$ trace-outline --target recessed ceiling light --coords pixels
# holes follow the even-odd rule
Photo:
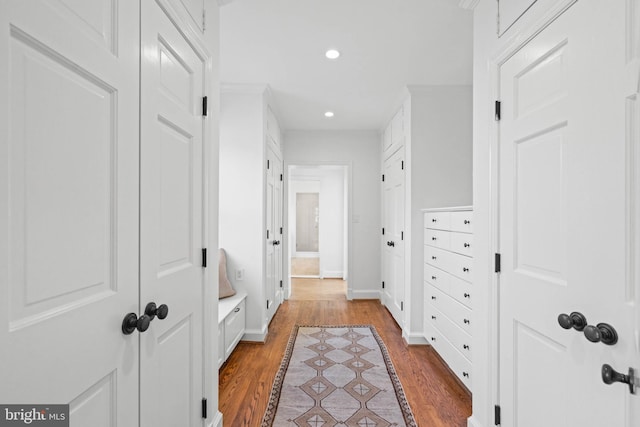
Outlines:
[[[329,59],[336,59],[340,56],[340,52],[334,49],[331,49],[326,51],[325,56]]]
[[[324,113],[325,117],[329,118],[334,117],[334,113],[332,111],[328,111]]]

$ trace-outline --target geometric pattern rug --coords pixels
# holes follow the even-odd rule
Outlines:
[[[281,366],[275,378],[268,406],[262,421],[261,427],[303,426],[308,427],[330,427],[337,426],[360,427],[417,426],[385,345],[372,325],[322,326],[304,326],[296,325],[293,329]]]

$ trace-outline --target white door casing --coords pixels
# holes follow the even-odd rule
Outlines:
[[[0,1],[0,200],[0,300],[2,304],[0,326],[0,401],[4,403],[70,404],[72,425],[112,426],[136,424],[138,419],[138,335],[123,336],[120,323],[127,312],[138,312],[138,162],[139,2],[100,1]]]
[[[166,319],[155,318],[147,332],[140,334],[141,384],[140,397],[142,425],[175,426],[202,426],[201,401],[203,394],[203,299],[205,288],[202,250],[204,246],[203,215],[204,152],[203,147],[204,119],[203,106],[206,54],[174,21],[157,2],[142,1],[141,120],[141,258],[140,313],[144,313],[147,303],[165,304],[170,308]]]
[[[621,2],[606,3],[578,2],[503,63],[500,69],[501,120],[499,126],[499,250],[503,258],[499,282],[500,377],[499,392],[503,426],[626,426],[637,425],[638,395],[632,396],[625,384],[605,385],[601,377],[601,368],[605,363],[626,374],[629,367],[640,368],[637,345],[637,284],[629,273],[635,256],[632,242],[637,242],[637,219],[630,207],[638,196],[629,190],[631,173],[638,165],[628,161],[629,147],[637,147],[638,112],[635,106],[635,91],[625,87],[629,72],[625,67],[625,5]],[[582,332],[560,328],[557,315],[582,312],[591,326],[605,321],[617,329],[620,341],[612,346],[589,342]],[[595,27],[599,30],[597,37],[592,34]],[[629,133],[636,139],[629,143]]]

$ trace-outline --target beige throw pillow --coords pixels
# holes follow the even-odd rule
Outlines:
[[[233,288],[227,276],[226,259],[226,254],[224,249],[220,248],[219,251],[219,299],[220,299],[232,296],[236,294],[236,292]]]

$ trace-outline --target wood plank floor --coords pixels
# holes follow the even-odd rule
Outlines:
[[[426,346],[407,346],[401,336],[401,330],[378,300],[364,300],[348,301],[344,299],[330,300],[287,300],[279,309],[271,323],[266,343],[262,344],[241,342],[220,370],[219,397],[219,409],[223,414],[225,427],[241,426],[254,427],[259,426],[267,405],[273,380],[278,369],[289,337],[294,324],[316,325],[373,324],[387,347],[418,425],[422,427],[466,427],[466,419],[471,413],[471,398],[467,391],[456,381],[433,350]]]

